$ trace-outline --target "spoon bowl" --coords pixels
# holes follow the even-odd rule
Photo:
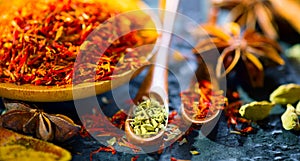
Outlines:
[[[138,93],[133,101],[137,105],[140,101],[145,99],[156,100],[159,104],[164,106],[164,110],[168,113],[169,109],[167,91],[167,70],[160,67],[156,65],[152,65],[150,68],[146,78],[145,79]],[[132,106],[129,111],[128,113],[128,117],[125,122],[125,133],[127,138],[130,143],[137,145],[148,151],[156,151],[161,148],[159,147],[162,145],[164,130],[162,129],[156,134],[149,137],[143,137],[139,136],[134,133],[132,128],[130,125],[131,119],[133,118],[133,114],[136,106]],[[158,82],[154,80],[159,73],[162,74],[162,81],[160,82]],[[168,126],[167,125],[168,120],[168,116],[166,116],[164,127]],[[156,84],[158,83],[162,83],[163,84]]]
[[[152,136],[146,138],[136,135],[133,131],[132,127],[130,126],[130,122],[131,122],[128,118],[125,123],[125,133],[128,140],[130,142],[134,144],[142,147],[142,148],[154,151],[160,148],[161,142],[162,144],[163,138],[164,130],[162,129],[156,134]],[[152,92],[148,94],[150,95],[149,96],[148,99],[153,99],[157,101],[162,105],[164,106],[164,110],[165,110],[167,114],[169,110],[168,104],[158,93]],[[134,108],[131,108],[129,112],[129,118],[131,118],[133,113]],[[167,116],[165,122],[164,127],[166,127],[167,126],[168,118]]]
[[[221,110],[218,110],[213,113],[213,115],[212,115],[200,120],[195,120],[197,119],[192,118],[189,116],[188,115],[186,112],[183,104],[182,103],[180,108],[181,108],[182,117],[185,123],[188,124],[192,124],[201,125],[206,124],[210,122],[211,122],[217,118],[218,118],[217,115],[218,117],[221,112]]]
[[[175,19],[174,14],[173,16],[166,14],[162,14],[163,26],[163,31],[161,37],[161,43],[156,55],[155,56],[155,60],[154,64],[150,68],[148,74],[140,88],[140,89],[134,100],[134,104],[138,102],[145,97],[150,99],[156,99],[160,104],[164,106],[164,110],[166,110],[166,115],[169,111],[168,100],[168,73],[166,69],[168,62],[168,53],[169,51],[167,47],[170,45],[171,35]],[[168,115],[165,119],[164,127],[160,128],[158,132],[152,136],[146,138],[135,135],[131,127],[128,119],[126,120],[125,125],[125,133],[127,138],[130,142],[140,146],[142,148],[148,152],[153,152],[161,149],[163,142],[163,137],[165,130],[163,130],[167,127],[168,119]],[[160,3],[165,5],[161,7],[166,10],[172,11],[174,13],[176,12],[179,4],[179,0],[161,0]],[[129,112],[129,117],[132,116],[134,110],[132,107]]]

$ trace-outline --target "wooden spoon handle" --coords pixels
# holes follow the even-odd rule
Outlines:
[[[167,96],[168,89],[168,85],[167,81],[168,77],[167,65],[168,61],[167,58],[168,56],[166,52],[163,56],[159,57],[156,57],[161,54],[159,54],[156,56],[154,64],[151,64],[148,72],[134,100],[134,103],[140,102],[143,96],[148,96],[149,98],[151,93],[156,93],[158,94],[167,100],[168,100],[168,94]]]

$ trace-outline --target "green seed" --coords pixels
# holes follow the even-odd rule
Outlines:
[[[139,105],[135,106],[135,109],[133,119],[129,119],[131,120],[130,124],[135,134],[146,138],[156,134],[160,131],[165,129],[167,114],[163,105],[160,105],[159,101],[149,99],[140,103]]]
[[[154,128],[156,128],[158,125],[158,123],[153,119],[151,119],[151,122]]]

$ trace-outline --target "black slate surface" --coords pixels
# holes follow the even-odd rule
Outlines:
[[[180,146],[177,141],[172,146],[165,148],[161,154],[156,153],[139,155],[138,161],[154,161],[152,160],[166,161],[173,157],[184,160],[201,161],[211,160],[214,161],[233,161],[237,160],[246,161],[261,161],[265,160],[292,161],[300,160],[300,134],[296,132],[284,130],[281,125],[280,117],[285,108],[280,106],[276,106],[269,117],[255,125],[255,130],[252,134],[244,135],[230,134],[230,130],[227,125],[225,116],[222,114],[218,123],[213,130],[208,136],[204,136],[201,132],[195,130],[185,137],[189,142]],[[264,88],[254,89],[242,83],[241,84],[233,83],[243,90],[242,96],[247,102],[249,99],[262,100],[267,99],[271,91],[281,84],[293,82],[300,83],[300,74],[297,62],[286,59],[287,62],[285,66],[271,68],[266,70],[266,80]],[[55,143],[70,151],[73,156],[73,161],[78,161],[89,160],[90,153],[102,145],[93,138],[83,138],[77,136],[72,139],[64,143]],[[51,103],[33,103],[44,108],[46,112],[55,113],[61,113],[70,116],[78,123],[80,122],[72,101],[67,102]],[[189,3],[181,3],[179,11],[199,22],[205,21],[205,14],[207,10],[203,9],[206,4],[202,1],[191,0]],[[178,109],[180,104],[178,81],[170,72],[169,81],[170,109]],[[122,152],[118,152],[114,155],[106,152],[101,152],[93,155],[93,160],[104,161],[128,161],[136,155]],[[132,95],[135,94],[146,73],[142,72],[141,74],[130,82],[130,90]],[[113,104],[106,105],[100,101],[102,97],[107,97],[109,100],[112,96],[111,91],[96,97],[102,106],[109,108],[108,113],[113,113],[118,110]],[[173,40],[172,44],[176,47],[181,49],[184,53],[191,54],[188,48],[182,47]],[[196,150],[201,153],[198,155],[191,155],[189,150]],[[153,6],[157,4],[148,0],[146,2]],[[177,71],[180,72],[180,66]],[[0,109],[4,109],[2,105]],[[202,10],[198,9],[202,7]]]

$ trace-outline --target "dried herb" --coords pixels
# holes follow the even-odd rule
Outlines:
[[[179,143],[179,145],[182,145],[189,142],[187,140],[186,138],[183,138]]]
[[[202,26],[205,31],[209,34],[209,37],[205,36],[204,35],[204,39],[200,40],[193,50],[193,52],[197,54],[201,54],[213,49],[217,47],[221,54],[218,59],[218,63],[216,67],[216,73],[217,77],[223,77],[231,72],[237,65],[241,61],[243,65],[246,69],[250,82],[253,87],[258,87],[263,86],[264,78],[264,66],[270,65],[270,63],[268,64],[267,60],[280,65],[284,65],[284,60],[280,57],[279,52],[281,51],[280,47],[278,43],[258,33],[253,30],[247,30],[242,32],[239,25],[235,23],[228,23],[222,28],[211,24],[207,24]],[[222,69],[223,65],[225,69],[225,73],[222,73]],[[265,61],[261,61],[264,59],[265,57]],[[241,75],[243,73],[237,73]],[[213,43],[215,45],[210,45]]]
[[[199,155],[201,153],[197,152],[199,151],[193,150],[189,152],[193,155]]]
[[[266,118],[269,114],[271,110],[275,105],[276,104],[265,101],[261,101],[259,102],[256,101],[249,103],[242,106],[239,110],[240,115],[250,120],[255,121],[262,120]]]
[[[116,140],[117,142],[116,137],[112,137],[111,139],[107,140],[108,145],[113,146],[116,142]]]
[[[132,129],[132,130],[136,135],[147,138],[157,134],[162,130],[165,130],[166,126],[167,116],[167,112],[165,111],[165,107],[162,105],[157,101],[153,99],[147,99],[132,108],[134,108],[134,110],[132,118],[128,119],[130,121],[130,125]]]
[[[136,20],[132,20],[124,16],[124,18],[115,24],[107,23],[106,28],[91,41],[87,41],[83,44],[89,34],[97,28],[100,24],[121,11],[104,3],[99,3],[85,2],[77,0],[60,0],[45,2],[40,1],[26,4],[13,13],[5,14],[6,19],[2,23],[8,26],[0,31],[0,82],[23,84],[46,85],[63,85],[72,84],[74,71],[74,66],[75,58],[79,62],[76,71],[80,77],[76,79],[76,83],[100,81],[112,79],[110,75],[115,71],[120,73],[130,69],[135,68],[145,62],[139,53],[132,48],[155,41],[156,33],[149,31],[133,31],[123,36],[114,42],[110,42],[111,38],[116,36],[116,34],[122,32],[121,29],[129,28],[135,26]],[[86,56],[85,49],[98,53],[100,58],[94,60],[92,56]],[[103,45],[109,43],[111,44],[101,57],[99,51]],[[94,76],[91,81],[90,75]],[[80,53],[80,46],[82,51]]]
[[[298,84],[291,83],[289,84],[285,84],[280,86],[275,90],[271,93],[270,97],[270,101],[271,101],[278,104],[291,104],[295,103],[295,102],[300,100],[300,85]]]
[[[168,124],[165,130],[165,134],[164,134],[165,136],[164,141],[170,141],[176,139],[181,136],[182,132],[179,128],[179,126],[172,124]]]

